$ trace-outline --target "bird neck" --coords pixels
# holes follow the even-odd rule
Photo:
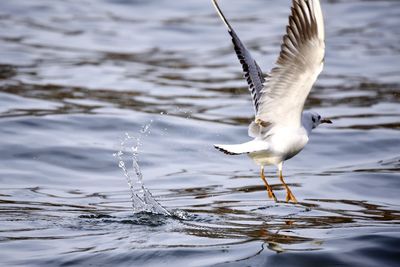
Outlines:
[[[309,112],[303,112],[301,122],[302,126],[304,127],[307,132],[308,135],[310,135],[313,129],[313,124],[311,118],[311,113]]]

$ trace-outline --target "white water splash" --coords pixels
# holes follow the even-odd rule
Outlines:
[[[121,142],[119,151],[113,154],[118,160],[118,165],[123,171],[130,189],[131,195],[131,200],[134,213],[147,212],[147,213],[160,214],[166,216],[171,216],[182,220],[186,220],[190,218],[189,214],[182,210],[173,210],[169,211],[156,201],[148,189],[144,186],[142,173],[139,165],[139,161],[138,157],[140,148],[142,144],[142,136],[148,136],[151,132],[151,127],[154,121],[152,120],[142,127],[137,137],[133,137],[126,133],[125,132],[125,137]],[[172,112],[160,112],[160,116],[157,120],[171,114],[180,115],[187,119],[191,118],[192,114],[191,111],[184,110],[177,106]],[[161,135],[165,135],[168,134],[168,129],[164,128]],[[127,167],[126,162],[131,162],[131,166]]]
[[[143,180],[143,176],[139,165],[139,161],[138,157],[141,144],[141,139],[142,135],[148,135],[153,121],[149,121],[151,122],[143,126],[137,138],[131,136],[127,133],[125,133],[125,138],[121,142],[119,151],[113,155],[118,158],[118,166],[122,169],[128,183],[130,189],[132,206],[134,213],[146,212],[170,216],[171,213],[159,204],[144,185]],[[127,166],[126,162],[130,162],[132,166]]]

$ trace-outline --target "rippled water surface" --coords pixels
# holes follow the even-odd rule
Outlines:
[[[212,143],[236,143],[248,140],[247,127],[253,116],[250,98],[227,33],[209,1],[125,0],[86,0],[82,1],[14,0],[0,2],[0,260],[2,266],[116,265],[129,266],[398,266],[400,259],[400,188],[400,1],[322,0],[326,20],[327,50],[325,68],[307,102],[307,107],[333,119],[335,124],[320,127],[314,132],[308,145],[299,155],[285,163],[286,180],[299,201],[298,205],[268,200],[256,166],[245,156],[227,156],[213,149]],[[221,1],[221,6],[241,37],[265,71],[273,66],[287,19],[290,1],[266,0],[238,1]],[[114,156],[126,132],[135,137],[152,120],[151,128],[142,137],[138,155],[146,186],[158,201],[170,211],[186,213],[186,220],[166,216],[132,213],[129,188]],[[278,198],[284,201],[285,191],[271,166],[266,173]]]

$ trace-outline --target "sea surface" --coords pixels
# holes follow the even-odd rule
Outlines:
[[[400,0],[322,0],[326,30],[326,49],[325,66],[305,106],[331,119],[335,123],[321,126],[313,132],[309,143],[303,151],[284,165],[285,179],[300,203],[285,203],[285,191],[273,166],[266,168],[266,175],[279,201],[275,203],[268,198],[256,165],[246,156],[228,156],[214,149],[213,143],[236,143],[248,141],[247,126],[254,116],[250,97],[228,34],[210,1],[128,0],[0,0],[0,266],[330,266],[346,266],[379,267],[400,266]],[[290,0],[220,0],[220,6],[265,73],[272,68],[278,53],[290,10]],[[118,164],[118,151],[134,155],[142,174],[145,187],[159,203],[174,216],[133,212],[130,189],[125,176]],[[136,142],[135,151],[120,147],[128,135]]]

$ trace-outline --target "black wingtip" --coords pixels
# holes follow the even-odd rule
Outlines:
[[[217,146],[218,145],[214,145],[214,148],[224,153],[224,154],[231,155],[241,155],[237,153],[233,153],[222,148]]]

